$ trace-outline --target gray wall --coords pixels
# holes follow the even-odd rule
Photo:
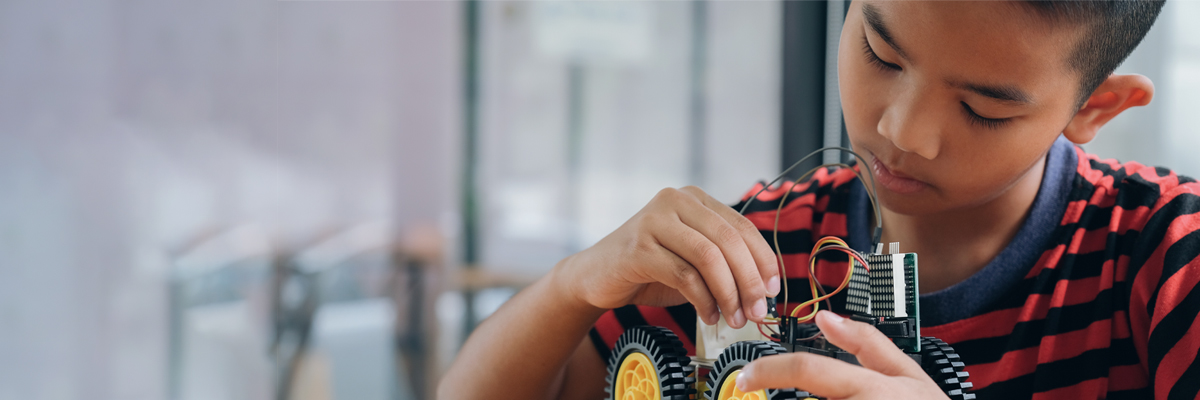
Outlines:
[[[457,207],[454,182],[458,147],[458,4],[446,2],[281,2],[265,0],[153,1],[140,0],[20,1],[0,2],[0,277],[0,399],[160,399],[166,397],[166,276],[170,253],[204,231],[236,225],[255,224],[282,249],[293,248],[330,229],[365,222],[382,222],[399,231],[416,224],[440,224]]]

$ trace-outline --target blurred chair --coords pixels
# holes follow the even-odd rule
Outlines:
[[[432,346],[431,289],[434,275],[430,267],[440,258],[440,236],[433,235],[432,239],[398,240],[382,224],[367,224],[342,231],[296,253],[281,271],[276,292],[277,333],[272,346],[281,374],[277,383],[277,399],[402,400],[430,398],[432,361],[427,349]]]
[[[272,365],[268,355],[268,343],[272,328],[269,320],[270,276],[279,259],[266,234],[248,226],[202,235],[173,257],[169,283],[169,397],[174,400],[248,400],[269,399],[272,394]]]
[[[393,256],[399,268],[395,281],[399,290],[395,292],[399,314],[397,328],[400,366],[402,371],[401,382],[407,381],[416,399],[433,399],[441,364],[437,359],[435,351],[439,341],[437,317],[434,312],[436,300],[441,294],[443,282],[445,238],[441,231],[432,225],[416,225],[405,231]]]

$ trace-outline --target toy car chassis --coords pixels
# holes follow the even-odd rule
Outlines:
[[[689,357],[680,339],[669,329],[655,326],[638,326],[629,328],[618,339],[608,361],[607,395],[610,400],[692,400],[698,398],[705,400],[768,400],[819,399],[819,395],[792,388],[779,388],[743,393],[733,385],[742,368],[755,359],[792,352],[806,352],[858,364],[856,357],[820,337],[818,328],[812,323],[800,323],[800,319],[789,315],[780,316],[770,298],[770,315],[779,317],[779,330],[763,340],[743,340],[728,344],[716,359]],[[870,254],[866,259],[869,267],[855,261],[843,306],[852,319],[873,325],[920,365],[949,398],[956,400],[970,400],[975,398],[962,361],[953,348],[940,339],[920,336],[916,257],[914,253],[897,254]]]

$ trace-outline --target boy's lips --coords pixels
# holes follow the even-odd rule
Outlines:
[[[896,172],[891,170],[882,162],[876,157],[873,164],[873,171],[878,183],[890,191],[901,194],[909,194],[917,192],[927,187],[927,183],[915,179],[901,172]]]

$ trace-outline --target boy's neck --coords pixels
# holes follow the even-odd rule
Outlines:
[[[936,214],[913,216],[897,214],[885,208],[881,210],[884,220],[883,243],[901,242],[901,251],[918,253],[920,266],[919,270],[920,292],[927,293],[941,290],[964,280],[982,269],[1010,243],[1029,214],[1041,183],[1047,158],[1043,156],[1036,164],[1007,191],[995,199],[977,206],[952,210]]]

